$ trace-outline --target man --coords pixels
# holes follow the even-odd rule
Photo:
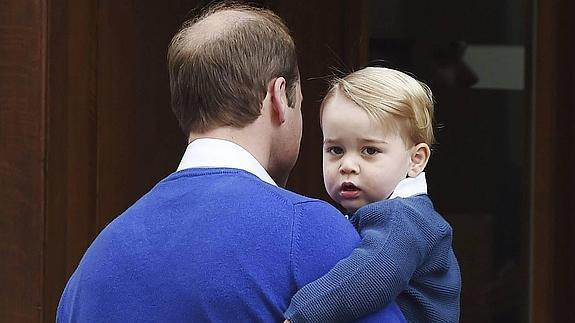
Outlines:
[[[103,230],[87,251],[65,289],[58,308],[57,321],[63,321],[240,322],[281,322],[292,295],[305,284],[324,274],[339,260],[348,255],[359,241],[358,235],[341,214],[327,203],[303,197],[278,187],[285,184],[298,155],[302,129],[300,82],[294,43],[281,19],[269,11],[236,5],[213,7],[184,27],[173,39],[168,52],[168,59],[173,110],[190,142],[177,171],[162,181]],[[374,320],[400,321],[402,317],[397,306],[393,305],[372,316]]]

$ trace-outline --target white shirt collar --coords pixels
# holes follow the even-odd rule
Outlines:
[[[244,170],[256,176],[267,183],[277,186],[277,185],[264,168],[249,152],[242,147],[232,142],[219,139],[205,138],[195,140],[188,144],[187,148],[177,169],[178,171],[190,168],[232,168]]]
[[[390,199],[398,197],[404,198],[420,194],[427,194],[427,186],[425,174],[423,171],[417,177],[413,178],[406,178],[400,181],[392,194],[389,198]]]

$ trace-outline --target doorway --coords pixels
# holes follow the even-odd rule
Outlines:
[[[453,245],[461,267],[462,277],[461,322],[526,322],[529,315],[529,264],[530,228],[531,120],[532,112],[529,65],[531,52],[530,2],[519,0],[502,2],[493,0],[477,2],[448,1],[436,2],[413,0],[409,1],[370,1],[369,65],[393,67],[412,74],[430,86],[434,94],[435,104],[437,144],[432,149],[432,157],[427,172],[430,195],[439,211],[453,227],[454,235]]]

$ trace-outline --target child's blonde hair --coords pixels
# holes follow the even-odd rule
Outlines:
[[[332,81],[330,89],[324,98],[321,105],[321,112],[326,103],[337,93],[341,94],[353,102],[373,118],[392,128],[387,130],[396,130],[402,133],[402,137],[407,144],[407,138],[412,144],[425,143],[431,146],[435,141],[433,130],[433,116],[434,112],[432,92],[427,85],[402,72],[388,68],[376,67],[368,67],[356,71],[342,78],[337,78]],[[401,127],[402,123],[407,127]]]

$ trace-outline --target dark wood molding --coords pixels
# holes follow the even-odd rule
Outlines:
[[[575,132],[574,112],[575,68],[573,61],[575,54],[575,47],[572,40],[572,31],[575,27],[571,15],[575,9],[574,2],[566,0],[537,1],[536,14],[534,77],[535,77],[534,126],[533,216],[532,285],[532,322],[575,321],[574,295],[575,289],[574,278],[575,268],[573,255],[575,251],[572,237],[575,232],[573,213],[575,206],[572,189],[575,184],[575,173],[572,166],[575,162],[572,137]]]
[[[0,317],[3,322],[36,322],[41,320],[43,308],[42,294],[44,288],[43,265],[45,172],[44,168],[45,138],[45,101],[46,69],[45,50],[47,31],[47,22],[45,2],[40,0],[34,1],[0,1],[0,180],[0,260]]]
[[[49,322],[54,320],[58,300],[68,278],[74,269],[83,253],[95,236],[96,230],[94,222],[96,212],[97,186],[96,170],[97,148],[96,136],[98,127],[97,112],[97,22],[97,0],[57,0],[49,2],[48,13],[49,21],[48,56],[46,170],[46,200],[44,292],[44,321]]]

